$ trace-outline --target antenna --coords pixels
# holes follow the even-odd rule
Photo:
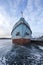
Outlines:
[[[23,17],[23,12],[21,10],[21,17]]]

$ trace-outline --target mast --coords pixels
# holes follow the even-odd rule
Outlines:
[[[23,12],[21,10],[21,16],[23,19]]]

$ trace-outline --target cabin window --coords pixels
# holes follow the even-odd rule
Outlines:
[[[27,33],[26,31],[25,35],[29,35],[28,31]]]
[[[16,36],[19,36],[21,34],[18,32],[17,31]]]

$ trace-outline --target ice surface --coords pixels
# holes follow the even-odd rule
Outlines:
[[[0,65],[43,65],[43,46],[41,46],[33,44],[28,46],[29,47],[16,45],[12,46],[12,44],[11,40],[0,40]]]

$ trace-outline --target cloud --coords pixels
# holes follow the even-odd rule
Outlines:
[[[36,37],[37,36],[42,35],[43,29],[43,6],[42,8],[43,4],[41,6],[41,1],[43,0],[28,0],[28,3],[26,8],[24,12],[24,15],[26,19],[30,25],[33,33]],[[26,15],[27,16],[25,16],[25,15]],[[37,34],[36,35],[36,33],[37,33]]]
[[[3,36],[7,35],[5,36],[9,35],[7,36],[11,35],[11,31],[14,25],[19,19],[21,17],[21,13],[19,12],[23,11],[24,17],[25,19],[29,24],[32,30],[33,34],[33,36],[36,36],[43,35],[42,31],[43,33],[43,1],[41,0],[0,0],[0,29],[1,33],[0,31],[0,37],[2,35]],[[37,33],[37,34],[36,35],[36,33]]]
[[[0,7],[0,36],[6,34],[6,36],[8,32],[9,34],[10,29],[11,25],[10,27],[10,18],[6,13],[2,7]]]
[[[13,6],[13,2],[11,0],[6,0],[6,1],[0,0],[1,3],[0,3],[0,37],[3,37],[3,36],[6,37],[6,36],[11,36],[11,31],[13,26],[16,22],[17,21],[17,17],[15,17],[16,15],[15,15],[16,9],[15,9],[17,7],[18,4],[17,3],[19,3],[19,2],[15,3],[14,5],[16,6]],[[15,2],[16,2],[16,1]],[[8,4],[9,4],[9,5]],[[17,5],[16,4],[17,4]],[[14,7],[14,8],[13,8]]]

